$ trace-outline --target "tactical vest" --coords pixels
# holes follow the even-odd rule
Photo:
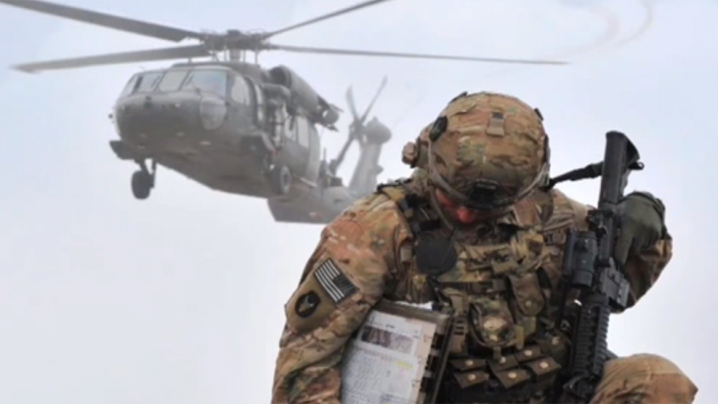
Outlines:
[[[554,327],[555,273],[547,273],[547,267],[553,265],[549,258],[550,252],[542,233],[542,219],[536,210],[536,201],[527,200],[516,206],[515,213],[519,227],[500,242],[482,243],[465,243],[452,241],[458,257],[456,263],[449,271],[437,276],[427,276],[417,267],[418,241],[422,233],[431,232],[437,225],[438,216],[412,186],[410,179],[398,183],[383,185],[378,190],[396,202],[414,236],[410,244],[401,250],[400,260],[409,279],[407,294],[414,296],[426,296],[427,285],[432,288],[434,308],[444,303],[450,305],[455,312],[455,327],[450,342],[449,364],[446,369],[439,402],[453,403],[500,402],[528,402],[552,389],[560,369],[567,361],[568,337]]]

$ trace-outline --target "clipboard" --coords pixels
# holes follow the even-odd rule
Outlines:
[[[448,345],[453,328],[452,313],[381,299],[369,313],[365,321],[347,342],[343,361],[341,365],[342,384],[341,389],[341,400],[343,404],[431,404],[435,402],[448,357]]]

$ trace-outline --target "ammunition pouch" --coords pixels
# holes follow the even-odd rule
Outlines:
[[[454,324],[448,345],[450,354],[436,403],[483,403],[487,402],[508,403],[528,403],[537,397],[552,395],[556,381],[567,355],[566,335],[555,329],[547,330],[542,320],[538,326],[539,330],[535,338],[525,344],[519,333],[507,328],[494,330],[515,342],[506,346],[507,340],[503,339],[494,344],[490,335],[479,338],[474,334],[488,331],[476,326],[483,322],[471,315],[473,304],[462,292],[473,284],[463,284],[464,288],[459,288],[457,284],[445,283],[441,294],[454,309]],[[494,289],[501,290],[499,282],[495,280],[486,284],[495,283]]]
[[[552,393],[556,379],[561,367],[552,356],[543,350],[539,344],[524,347],[521,351],[494,359],[481,359],[477,357],[468,356],[461,358],[450,358],[437,402],[444,403],[484,403],[488,402],[505,403],[528,403],[537,398],[546,396]]]

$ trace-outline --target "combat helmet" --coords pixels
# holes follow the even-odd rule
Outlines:
[[[478,210],[495,210],[505,208],[523,198],[548,181],[550,154],[548,139],[540,112],[515,97],[496,93],[481,92],[470,94],[464,93],[456,97],[446,106],[437,119],[422,131],[411,154],[406,148],[404,161],[427,171],[431,185],[440,189],[447,197],[464,206]]]

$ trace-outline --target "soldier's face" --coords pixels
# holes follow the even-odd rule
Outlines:
[[[491,216],[490,212],[477,211],[466,207],[452,200],[439,189],[435,189],[436,198],[450,217],[460,223],[465,224],[469,224],[489,218]]]

